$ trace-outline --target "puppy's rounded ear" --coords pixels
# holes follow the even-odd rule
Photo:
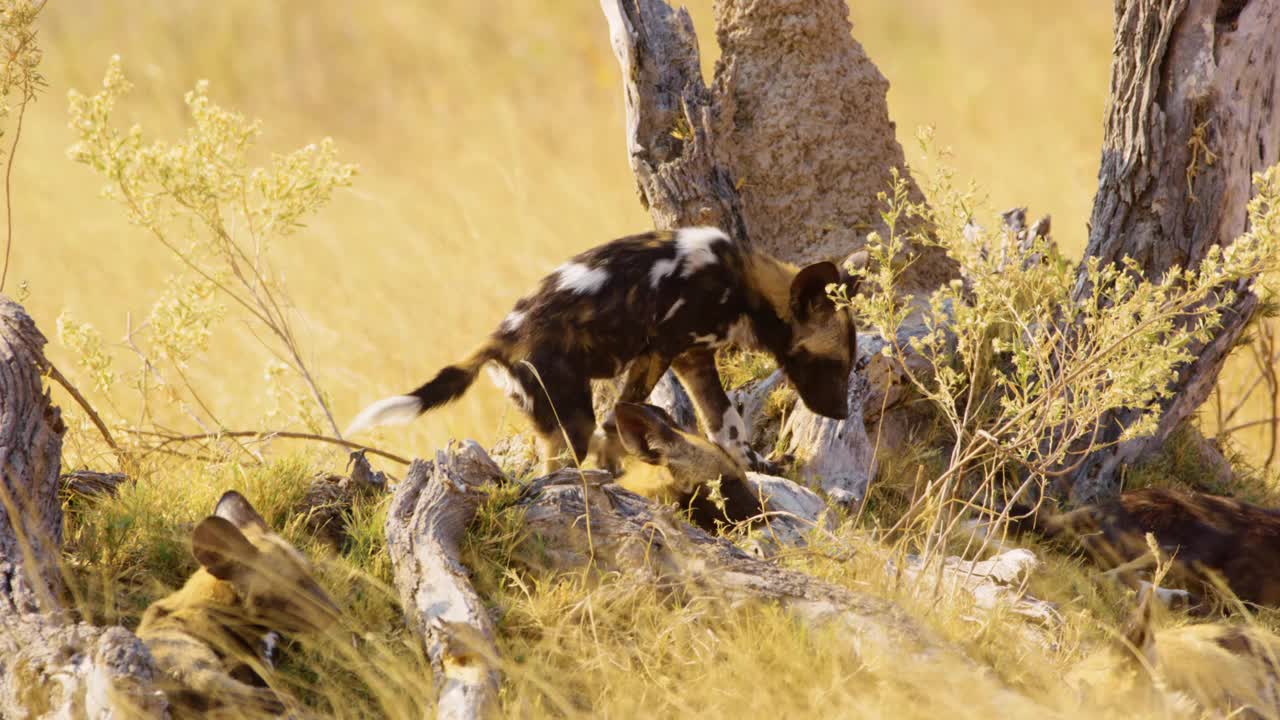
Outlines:
[[[222,580],[229,580],[252,564],[258,554],[257,548],[245,537],[237,526],[230,521],[220,516],[209,516],[200,522],[193,531],[192,542],[193,553],[198,562],[213,576]]]
[[[797,320],[804,321],[822,312],[834,310],[834,304],[827,294],[827,286],[840,282],[840,272],[834,263],[824,261],[810,265],[800,270],[792,281],[790,292],[790,298],[792,314]]]
[[[869,266],[869,252],[864,249],[851,254],[843,263],[840,274],[840,283],[845,285],[849,296],[856,294],[862,280],[862,275],[854,273],[857,271],[864,270]]]
[[[214,510],[214,515],[229,521],[242,530],[252,528],[262,531],[269,531],[269,527],[265,521],[244,496],[235,491],[227,491],[221,496]]]
[[[624,448],[631,454],[636,456],[646,463],[656,465],[666,465],[672,444],[676,436],[675,424],[666,412],[652,405],[620,402],[614,408],[615,419],[620,439]]]

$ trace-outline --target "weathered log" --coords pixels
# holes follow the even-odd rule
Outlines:
[[[61,492],[64,497],[69,498],[81,497],[94,498],[104,496],[114,496],[117,492],[120,485],[129,480],[128,476],[122,473],[113,473],[84,470],[78,470],[61,475]]]
[[[744,542],[744,547],[755,556],[764,557],[772,555],[779,549],[805,546],[812,532],[833,530],[836,522],[826,503],[821,497],[799,484],[784,478],[752,472],[748,472],[746,479],[754,494],[760,498],[764,516],[755,526],[752,533]]]
[[[292,514],[304,516],[303,522],[307,532],[321,540],[334,551],[340,551],[350,543],[350,535],[347,520],[360,502],[376,498],[387,492],[388,486],[385,474],[372,469],[363,451],[355,451],[349,455],[348,474],[324,473],[313,479],[302,499],[293,507]]]
[[[48,366],[42,352],[46,341],[23,308],[0,295],[0,717],[22,720],[29,718],[79,717],[108,718],[163,717],[168,706],[163,695],[152,690],[156,671],[149,653],[137,638],[122,628],[99,628],[73,622],[60,610],[62,518],[59,495],[61,438],[65,427],[42,384],[41,373]]]
[[[61,583],[58,565],[62,536],[62,515],[58,496],[61,442],[65,429],[60,413],[43,387],[42,374],[47,365],[42,353],[46,341],[26,312],[18,304],[0,297],[0,614],[32,612],[56,609]]]
[[[912,555],[906,556],[902,571],[915,582],[922,591],[963,592],[971,596],[977,608],[984,611],[1006,608],[1019,615],[1047,624],[1061,623],[1061,616],[1053,604],[1035,598],[1025,592],[1025,585],[1030,576],[1039,566],[1039,560],[1028,549],[1016,548],[1005,550],[986,560],[972,560],[954,556],[945,557],[940,568],[926,568],[919,557]]]
[[[733,604],[748,602],[776,603],[809,624],[828,626],[829,622],[858,641],[891,642],[908,651],[927,654],[942,649],[944,645],[892,603],[823,582],[753,557],[724,538],[714,537],[682,521],[643,498],[613,483],[611,476],[604,472],[563,470],[530,483],[519,500],[531,541],[529,550],[516,556],[533,571],[578,571],[588,567],[604,573],[616,572],[635,580],[671,588],[695,588],[700,592],[714,594]]]
[[[671,370],[666,370],[645,401],[667,411],[679,428],[688,432],[698,432],[698,426],[696,413],[687,392]],[[622,373],[618,377],[607,380],[598,380],[593,382],[593,408],[597,418],[603,418],[613,409],[625,380],[626,373]],[[501,449],[506,453],[511,449],[505,446]]]
[[[0,716],[9,720],[25,720],[39,718],[92,718],[99,720],[167,717],[167,700],[154,685],[159,676],[148,650],[136,636],[121,627],[96,627],[81,623],[65,623],[55,616],[29,614],[17,616],[0,616]]]
[[[489,718],[496,712],[499,678],[494,626],[459,557],[459,544],[483,497],[482,485],[506,481],[501,471],[477,443],[470,441],[437,453],[435,464],[415,460],[404,480],[397,487],[388,512],[385,532],[396,584],[408,623],[423,639],[434,671],[437,693],[437,718]]]
[[[674,10],[663,0],[601,0],[601,7],[608,22],[613,49],[621,68],[626,109],[626,141],[631,167],[636,178],[641,200],[660,230],[692,225],[718,226],[737,241],[747,241],[748,234],[734,180],[728,167],[717,156],[718,143],[713,134],[713,99],[702,79],[697,39],[688,11]]]
[[[796,401],[794,394],[784,400],[785,406],[773,409],[784,411],[773,414],[768,413],[770,399],[776,390],[788,386],[787,379],[781,370],[776,370],[763,379],[749,382],[728,392],[728,398],[743,419],[749,435],[748,445],[770,464],[781,466],[787,463],[787,458],[770,458],[778,444],[778,439],[782,432],[785,414]]]
[[[1134,258],[1148,277],[1158,277],[1173,266],[1196,268],[1211,247],[1228,245],[1246,230],[1246,203],[1252,194],[1252,176],[1280,161],[1280,0],[1229,2],[1218,0],[1117,0],[1110,103],[1107,115],[1098,189],[1092,214],[1086,257],[1114,263],[1126,256]],[[1196,359],[1180,371],[1155,435],[1104,448],[1088,457],[1064,482],[1081,503],[1118,492],[1121,469],[1160,445],[1206,400],[1226,359],[1258,305],[1249,283],[1240,283],[1235,301],[1223,309],[1222,324],[1208,344],[1193,351]],[[1139,414],[1123,411],[1103,420],[1099,442],[1114,442]],[[1081,271],[1079,292],[1087,292]]]

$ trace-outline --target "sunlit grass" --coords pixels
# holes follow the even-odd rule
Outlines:
[[[203,3],[192,0],[138,0],[128,5],[62,0],[47,7],[41,36],[50,88],[30,112],[15,170],[16,244],[9,290],[25,283],[26,305],[49,336],[63,309],[95,325],[123,357],[125,328],[146,313],[176,265],[97,194],[99,180],[67,159],[66,90],[95,91],[109,56],[119,52],[137,89],[121,113],[161,135],[176,133],[183,119],[182,94],[206,77],[214,100],[265,120],[264,148],[291,148],[329,135],[362,171],[356,182],[281,252],[304,349],[343,421],[369,400],[410,389],[471,348],[541,275],[573,252],[650,224],[637,199],[622,140],[621,94],[603,20],[595,3],[390,0],[360,8],[333,0]],[[1030,544],[1046,561],[1030,591],[1059,604],[1065,619],[1047,647],[1029,641],[1019,618],[979,615],[966,599],[918,594],[884,572],[892,552],[867,539],[870,529],[889,527],[903,511],[921,465],[934,474],[945,459],[924,450],[886,459],[860,523],[841,526],[838,539],[855,554],[806,552],[785,561],[826,580],[902,603],[920,622],[969,656],[974,664],[920,665],[892,648],[865,646],[856,652],[837,635],[808,630],[777,609],[729,608],[705,599],[679,606],[626,578],[532,577],[508,569],[525,535],[500,498],[483,510],[468,548],[476,579],[502,630],[505,711],[518,716],[699,716],[980,717],[1156,716],[1155,709],[1105,697],[1090,705],[1060,681],[1072,666],[1109,639],[1132,606],[1132,596],[1096,581],[1093,568],[1050,547]],[[981,182],[996,207],[1027,204],[1035,214],[1053,213],[1056,237],[1070,256],[1081,253],[1096,177],[1110,47],[1110,4],[1019,3],[1008,0],[861,0],[852,3],[854,32],[891,82],[890,107],[912,163],[916,127],[931,124],[960,176]],[[257,467],[151,459],[114,499],[75,505],[66,538],[79,607],[96,621],[134,625],[148,603],[179,585],[194,568],[188,532],[226,489],[241,489],[277,529],[317,559],[324,584],[346,605],[350,648],[304,648],[287,656],[285,684],[324,712],[339,717],[417,717],[430,702],[430,669],[400,617],[382,542],[384,504],[356,508],[351,546],[335,557],[307,536],[291,510],[315,472],[341,466],[337,452],[313,451]],[[228,424],[256,427],[268,404],[263,371],[269,356],[239,322],[226,323],[189,373]],[[518,420],[497,392],[481,382],[465,399],[410,426],[382,432],[369,440],[405,455],[428,455],[454,436],[492,440]],[[1136,482],[1195,485],[1199,473],[1176,450]],[[710,30],[711,0],[691,2],[709,73],[716,55]],[[71,354],[55,342],[48,350],[55,363],[86,385]],[[735,384],[768,371],[754,356],[733,364]],[[1027,698],[1015,706],[1003,705],[1010,687]],[[111,457],[81,455],[88,463],[111,465]],[[1248,496],[1269,499],[1262,482]],[[73,433],[69,449],[87,444]]]

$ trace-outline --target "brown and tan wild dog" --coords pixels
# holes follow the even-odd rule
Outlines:
[[[704,431],[746,465],[757,465],[742,418],[726,397],[715,364],[715,349],[726,343],[762,348],[773,355],[809,409],[831,418],[846,418],[848,380],[856,356],[855,327],[849,310],[835,307],[826,288],[842,280],[835,264],[826,261],[800,269],[730,239],[719,229],[702,227],[649,233],[622,238],[579,254],[542,280],[536,291],[520,300],[481,347],[409,394],[380,400],[366,408],[351,422],[347,436],[376,425],[402,423],[462,396],[485,366],[513,402],[530,417],[539,436],[545,472],[560,466],[567,448],[578,461],[586,458],[596,426],[589,380],[626,375],[619,401],[642,402],[670,366],[690,393]],[[596,448],[602,468],[616,469],[621,450],[612,418],[606,417],[602,424],[604,440]]]
[[[1118,498],[1060,514],[1027,513],[1012,526],[1016,530],[1028,530],[1047,537],[1063,536],[1074,539],[1097,564],[1110,569],[1120,580],[1134,589],[1142,585],[1135,574],[1153,562],[1144,534],[1152,533],[1162,553],[1173,558],[1170,576],[1201,593],[1212,588],[1216,576],[1241,600],[1261,605],[1280,606],[1280,546],[1280,511],[1203,493],[1147,488],[1122,493]]]
[[[665,410],[649,404],[619,403],[614,410],[622,446],[638,461],[630,463],[618,483],[629,490],[688,510],[693,523],[713,534],[723,525],[736,526],[743,524],[762,531],[749,539],[749,547],[758,554],[767,555],[781,547],[804,545],[814,527],[831,527],[825,501],[810,491],[786,479],[746,472],[730,454],[717,444],[699,435],[682,431]]]
[[[693,523],[713,534],[721,524],[737,524],[760,516],[763,511],[761,499],[748,482],[745,470],[726,450],[710,440],[681,430],[667,412],[653,405],[619,402],[614,409],[620,441],[627,452],[651,468],[649,472],[633,466],[621,477],[620,484],[634,492],[688,509]],[[718,487],[718,498],[713,496],[713,489]]]
[[[261,717],[279,715],[286,707],[262,678],[274,665],[274,648],[281,634],[320,632],[332,626],[339,616],[336,605],[314,579],[304,556],[274,532],[244,497],[231,490],[220,498],[213,513],[193,528],[192,551],[201,566],[179,590],[149,606],[136,632],[168,679],[164,687],[176,717]]]

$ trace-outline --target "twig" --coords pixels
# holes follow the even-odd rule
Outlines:
[[[177,435],[166,433],[136,430],[126,430],[130,434],[158,438],[163,441],[160,446],[172,443],[181,443],[224,438],[253,438],[259,440],[267,440],[278,438],[313,441],[332,444],[355,450],[361,450],[407,466],[412,462],[405,458],[377,448],[337,438],[309,433],[267,430],[259,431],[246,430],[184,435]]]
[[[64,388],[84,411],[103,437],[105,441],[117,455],[118,459],[123,459],[123,452],[112,436],[106,424],[81,392],[50,362],[47,366],[47,375]]]
[[[24,99],[20,104],[13,141],[6,162],[5,183],[6,229],[6,240],[3,267],[0,271],[0,291],[3,291],[9,266],[13,235],[11,185],[11,178],[15,155],[22,130],[26,107],[31,97],[29,92],[24,92]]]

